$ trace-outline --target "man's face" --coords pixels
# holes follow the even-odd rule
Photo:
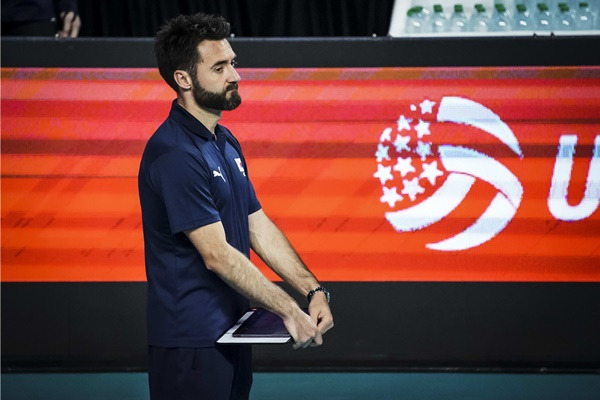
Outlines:
[[[228,111],[237,108],[241,103],[241,98],[238,92],[238,83],[241,79],[234,67],[235,67],[235,54],[226,39],[218,41],[202,41],[198,47],[202,61],[197,65],[197,73],[191,75],[193,86],[192,91],[195,101],[199,106],[220,111],[224,110]]]

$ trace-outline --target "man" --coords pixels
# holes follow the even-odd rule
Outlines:
[[[144,232],[148,295],[149,380],[151,399],[248,399],[252,379],[250,347],[246,346],[219,346],[214,343],[248,308],[250,299],[281,316],[297,348],[322,345],[322,335],[334,325],[328,302],[329,294],[305,266],[284,235],[263,212],[248,176],[248,169],[238,142],[226,128],[218,124],[223,110],[233,110],[242,102],[237,90],[240,77],[235,69],[235,54],[226,39],[230,32],[229,24],[221,17],[198,14],[191,16],[181,16],[167,22],[157,34],[155,49],[160,74],[177,93],[168,118],[148,141],[140,165],[139,186]],[[282,289],[267,279],[249,260],[250,246],[280,277],[309,299],[309,315]]]

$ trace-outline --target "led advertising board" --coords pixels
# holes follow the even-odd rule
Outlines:
[[[221,122],[239,138],[248,162],[248,171],[265,211],[282,229],[321,281],[600,281],[600,67],[496,67],[402,68],[240,68],[242,106],[224,114]],[[3,282],[40,281],[141,281],[145,280],[141,221],[137,191],[137,170],[145,142],[167,115],[174,95],[155,69],[75,68],[2,68],[2,278]],[[253,258],[272,280],[277,278]]]

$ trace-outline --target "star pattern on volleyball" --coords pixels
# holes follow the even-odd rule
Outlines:
[[[378,146],[377,152],[376,152],[375,156],[378,162],[380,162],[383,160],[390,160],[389,154],[389,146],[385,146],[380,143]]]
[[[421,119],[419,119],[419,123],[415,126],[415,130],[418,134],[418,138],[421,139],[426,135],[430,135],[430,131],[429,129],[430,123],[426,122]]]
[[[419,106],[421,110],[421,113],[424,114],[429,113],[427,114],[432,114],[432,111],[433,107],[436,103],[431,101],[427,99],[425,99]]]
[[[398,172],[400,173],[402,177],[404,177],[410,172],[415,172],[416,170],[414,166],[412,164],[412,158],[408,157],[407,158],[399,157],[398,156],[396,165],[393,166],[393,170]]]
[[[403,179],[403,183],[404,187],[400,193],[408,195],[412,202],[416,199],[417,194],[421,194],[425,192],[425,190],[419,183],[419,177],[415,177],[409,180],[407,179]]]
[[[378,164],[378,168],[376,173],[374,173],[374,177],[379,179],[382,185],[383,185],[389,180],[394,180],[393,176],[391,172],[392,167],[390,166],[383,166],[382,164]]]
[[[388,203],[389,207],[394,207],[396,202],[403,200],[403,196],[397,193],[397,187],[388,188],[384,186],[383,187],[383,195],[380,199],[380,202],[384,203]]]
[[[410,146],[409,148],[408,144],[410,141],[410,136],[407,136],[397,135],[396,139],[393,144],[396,149],[396,150],[399,154],[402,150],[410,151]]]
[[[431,143],[419,141],[417,144],[417,147],[415,151],[420,157],[422,162],[423,161],[425,160],[427,156],[433,155],[432,151],[431,150]]]
[[[408,119],[403,115],[401,115],[397,121],[397,128],[398,132],[400,132],[404,130],[410,131],[411,129],[410,123],[412,122],[412,119]]]
[[[422,171],[418,178],[424,178],[429,181],[431,185],[435,185],[437,177],[443,176],[443,172],[437,168],[437,161],[432,161],[430,164],[424,162],[422,163],[423,173]]]
[[[387,141],[391,141],[391,134],[393,130],[389,127],[386,127],[382,133],[381,133],[379,141],[382,142]]]
[[[375,155],[377,162],[377,170],[373,173],[373,177],[379,180],[382,187],[382,194],[379,200],[391,208],[395,208],[397,204],[406,201],[414,202],[426,193],[426,189],[434,187],[445,174],[440,168],[437,160],[430,160],[434,155],[432,147],[431,117],[425,114],[433,114],[433,108],[437,103],[426,99],[418,104],[410,104],[410,112],[399,116],[394,127],[387,127],[379,132],[379,141]]]

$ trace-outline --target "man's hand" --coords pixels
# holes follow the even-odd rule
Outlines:
[[[227,243],[225,231],[220,221],[185,232],[202,257],[207,268],[216,274],[228,285],[254,302],[262,305],[282,318],[285,326],[294,340],[294,348],[304,348],[311,345],[317,346],[323,343],[321,331],[316,321],[303,311],[298,305],[283,289],[267,279],[251,262],[247,257]],[[315,295],[312,302],[316,303],[311,307],[323,308],[315,305],[324,300],[317,296],[323,293]],[[330,313],[328,308],[325,304],[327,312],[320,311],[317,315]]]
[[[293,349],[304,348],[311,346],[320,346],[323,342],[321,332],[312,318],[299,308],[297,308],[297,311],[293,314],[283,319],[284,324],[294,341]]]
[[[312,298],[309,305],[309,314],[312,319],[316,325],[322,335],[326,333],[330,329],[334,326],[333,317],[328,303],[325,294],[321,292],[317,292]]]
[[[60,17],[62,22],[62,28],[57,34],[58,37],[77,37],[81,26],[81,21],[79,15],[72,11],[64,11],[60,13]]]

